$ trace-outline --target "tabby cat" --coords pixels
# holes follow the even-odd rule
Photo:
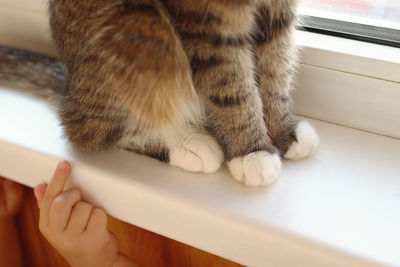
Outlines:
[[[225,158],[233,178],[248,186],[266,186],[279,179],[281,168],[281,157],[295,160],[314,154],[318,145],[318,137],[313,128],[306,122],[297,122],[290,112],[290,89],[297,62],[296,49],[293,39],[297,18],[296,14],[297,0],[58,0],[49,0],[51,32],[61,57],[68,69],[65,87],[60,103],[60,116],[66,136],[78,150],[94,150],[114,146],[153,157],[189,171],[211,173],[218,171]],[[62,67],[48,59],[47,69],[59,70],[54,74],[56,87],[64,84]]]

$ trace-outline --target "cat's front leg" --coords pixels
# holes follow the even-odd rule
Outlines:
[[[230,12],[219,17],[217,13],[202,15],[202,16],[213,18],[207,21],[192,21],[192,25],[200,22],[203,28],[186,28],[181,31],[184,46],[190,59],[192,69],[195,88],[203,99],[206,106],[207,120],[207,127],[217,138],[224,150],[230,172],[236,180],[248,186],[256,187],[270,185],[280,177],[281,164],[280,157],[268,136],[267,129],[263,120],[263,113],[261,100],[255,80],[253,65],[252,45],[249,37],[251,30],[252,11],[251,7],[244,3],[239,10],[229,5],[223,12]],[[196,30],[206,28],[212,29],[209,33],[196,32]],[[238,16],[232,16],[237,10]],[[243,21],[235,21],[240,17]],[[203,23],[208,23],[207,28]],[[228,21],[234,17],[234,21]]]
[[[298,122],[293,116],[290,109],[291,101],[290,91],[293,78],[297,65],[297,61],[296,48],[293,40],[296,22],[296,0],[286,0],[282,1],[259,1],[257,12],[257,28],[255,38],[255,42],[257,54],[257,73],[264,105],[264,118],[274,145],[279,149],[282,156],[287,159],[296,160],[309,156],[316,152],[319,142],[318,136],[314,129],[308,122],[304,121]]]
[[[239,48],[225,48],[227,52],[232,49],[231,53],[219,53],[220,62],[219,64],[200,68],[197,76],[200,76],[202,72],[206,73],[208,68],[221,76],[217,79],[204,81],[202,82],[208,84],[207,97],[206,101],[210,127],[217,138],[223,146],[228,163],[228,167],[233,177],[238,181],[248,186],[256,187],[261,186],[268,186],[280,178],[281,164],[280,158],[268,135],[266,126],[263,120],[263,115],[261,101],[251,68],[251,50],[241,47],[239,53],[233,53]],[[206,64],[198,64],[206,66]]]

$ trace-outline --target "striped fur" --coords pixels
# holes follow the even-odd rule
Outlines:
[[[207,151],[200,152],[203,140],[212,140],[207,134],[214,136],[223,150],[226,159],[230,161],[258,152],[254,157],[273,158],[277,170],[281,167],[276,158],[267,156],[279,150],[282,156],[296,139],[296,123],[290,112],[290,90],[297,59],[292,37],[296,22],[296,0],[117,0],[111,1],[49,0],[49,9],[52,34],[61,56],[68,67],[65,92],[60,103],[60,115],[66,135],[79,150],[95,150],[114,145],[131,151],[148,155],[179,166],[181,148],[206,162],[203,155],[213,155],[219,160],[219,147],[210,143]],[[197,170],[199,166],[186,163],[187,169]],[[268,184],[267,180],[259,184]]]
[[[8,47],[0,45],[0,84],[7,85],[16,86],[22,89],[40,88],[41,90],[37,93],[40,95],[48,96],[49,92],[54,94],[53,92],[61,93],[65,87],[67,68],[65,64],[60,60],[50,57],[38,54],[33,52],[15,48]]]
[[[273,143],[280,151],[283,156],[292,143],[297,141],[295,133],[297,122],[293,117],[290,108],[291,103],[290,92],[292,88],[293,77],[295,73],[297,65],[297,51],[293,41],[293,35],[296,25],[297,20],[295,11],[296,5],[296,0],[287,0],[279,1],[274,1],[258,2],[257,25],[257,30],[255,39],[257,50],[257,72],[259,84],[265,104],[263,108],[264,112],[264,119],[269,130],[269,134]]]

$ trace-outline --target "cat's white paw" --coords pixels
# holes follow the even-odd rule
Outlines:
[[[213,137],[205,134],[199,133],[194,133],[189,136],[183,141],[178,144],[180,145],[173,146],[170,150],[169,156],[170,162],[169,160],[170,165],[176,166],[188,171],[196,172],[213,173],[217,171],[220,167],[224,160],[224,155],[220,147]]]
[[[314,154],[317,150],[319,143],[319,138],[315,130],[309,123],[305,121],[300,121],[297,126],[296,131],[297,142],[293,142],[283,157],[287,159],[294,160],[298,160]]]
[[[271,154],[265,151],[257,151],[249,154],[243,157],[234,158],[228,162],[228,167],[233,177],[238,181],[246,185],[246,186],[255,187],[267,186],[279,179],[281,170],[281,162],[280,158],[278,154]]]

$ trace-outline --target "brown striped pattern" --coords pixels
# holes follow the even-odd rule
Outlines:
[[[297,122],[293,117],[291,111],[291,99],[290,94],[293,78],[297,65],[296,49],[293,40],[293,34],[296,24],[296,0],[281,0],[283,1],[260,2],[257,17],[257,29],[255,37],[257,53],[257,70],[258,82],[261,90],[264,103],[263,107],[264,113],[264,119],[269,130],[269,134],[273,143],[280,151],[281,155],[285,154],[290,145],[297,140],[295,133]]]
[[[197,74],[199,72],[206,72],[212,69],[213,68],[217,67],[222,64],[223,64],[225,59],[216,55],[213,55],[208,58],[203,59],[196,56],[193,56],[190,61],[190,65],[192,70],[193,75]]]
[[[119,109],[110,105],[103,106],[101,102],[105,99],[92,97],[101,103],[92,100],[90,105],[84,105],[86,103],[68,96],[62,99],[62,108],[60,111],[61,118],[65,127],[65,135],[76,147],[82,150],[94,150],[112,145],[122,137],[126,124],[126,120],[127,114]]]
[[[147,145],[148,146],[138,147],[137,145],[133,144],[130,146],[126,146],[122,148],[125,149],[125,150],[139,154],[145,155],[163,162],[169,163],[169,149],[163,146]]]
[[[223,108],[224,107],[229,107],[245,105],[246,103],[245,104],[247,97],[245,96],[241,96],[237,95],[235,96],[209,96],[210,101],[215,105]]]
[[[204,106],[207,117],[204,125],[218,140],[224,149],[227,160],[263,149],[272,153],[276,150],[272,143],[283,152],[296,138],[292,132],[296,124],[290,113],[290,85],[296,62],[295,50],[291,38],[296,18],[296,0],[122,0],[108,1],[50,0],[50,8],[52,33],[62,57],[68,65],[69,73],[67,89],[62,101],[60,112],[66,135],[78,148],[89,150],[117,144],[125,149],[167,161],[169,148],[165,135],[166,128],[174,136],[185,131],[187,126],[202,128],[200,106]]]
[[[254,18],[254,10],[251,2],[241,2],[239,6],[235,4],[228,4],[222,1],[207,2],[208,8],[199,8],[181,13],[178,20],[173,20],[176,26],[181,37],[184,48],[190,60],[195,88],[205,101],[209,127],[210,131],[217,137],[224,149],[227,160],[234,157],[243,156],[254,151],[265,150],[271,152],[276,151],[269,142],[269,138],[263,121],[262,106],[257,86],[255,82],[255,74],[252,70],[253,63],[251,31]],[[230,17],[230,13],[234,13],[240,9],[242,18],[239,25],[233,30],[231,26],[237,23],[238,17]],[[224,13],[218,9],[220,5],[225,5]],[[195,20],[190,15],[196,11],[199,15],[194,16]],[[195,27],[195,23],[199,23],[199,27]],[[217,14],[216,10],[222,12]],[[205,24],[209,27],[207,31]],[[187,18],[183,14],[188,14]]]
[[[85,150],[93,150],[116,144],[125,136],[157,136],[157,131],[175,124],[183,124],[179,120],[185,119],[190,120],[196,116],[191,115],[198,104],[194,102],[196,98],[191,80],[189,63],[165,10],[157,1],[145,0],[134,1],[124,0],[109,1],[103,0],[96,1],[54,0],[50,2],[51,25],[52,33],[62,57],[67,62],[69,69],[69,78],[66,92],[61,103],[60,114],[66,135],[77,148]],[[162,159],[167,160],[165,149],[160,147],[158,150],[145,142],[139,142],[140,152]],[[154,137],[153,142],[162,142]]]
[[[61,60],[29,51],[0,45],[0,83],[12,84],[23,87],[35,88],[36,92],[41,91],[38,93],[46,94],[43,89],[49,89],[60,94],[62,92],[65,86],[66,80],[67,67]]]
[[[268,7],[264,6],[259,9],[256,21],[257,25],[257,30],[254,35],[254,38],[258,45],[270,41],[275,37],[286,30],[291,26],[292,26],[296,18],[296,17],[292,10],[290,10],[286,13],[280,14],[275,19],[270,13]]]

